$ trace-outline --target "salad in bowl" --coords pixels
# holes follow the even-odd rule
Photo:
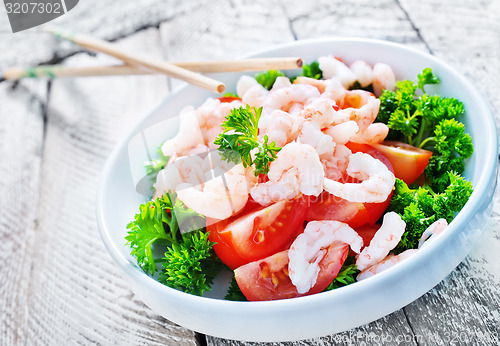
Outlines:
[[[479,223],[458,239],[460,217],[470,208],[469,216],[484,219],[492,192],[483,187],[474,157],[486,155],[488,163],[492,153],[476,152],[488,147],[474,138],[479,124],[469,125],[470,104],[483,101],[449,87],[457,80],[467,88],[471,88],[459,75],[430,56],[390,43],[366,40],[333,40],[323,45],[317,40],[285,46],[261,55],[291,55],[309,48],[302,71],[264,71],[255,75],[229,75],[234,91],[223,96],[183,89],[144,120],[112,157],[110,165],[127,162],[135,173],[122,175],[106,193],[119,193],[124,179],[137,191],[146,184],[145,197],[135,192],[119,215],[121,230],[110,236],[102,209],[98,210],[103,238],[114,258],[126,271],[136,292],[154,309],[176,322],[203,333],[236,339],[262,341],[302,339],[348,329],[384,315],[412,301],[436,284],[462,260],[481,228]],[[310,322],[303,324],[312,314],[328,315],[328,306],[353,318],[337,319],[334,326],[312,326]],[[243,319],[263,332],[241,334]],[[391,300],[391,291],[412,287],[400,298]],[[236,329],[217,327],[209,311],[220,314],[214,320],[231,325]],[[416,65],[403,72],[406,65],[394,58],[394,54]],[[443,265],[430,264],[438,251]],[[291,332],[290,321],[305,326]],[[137,155],[139,141],[146,155]],[[484,179],[493,179],[493,166]],[[145,167],[137,157],[148,157]],[[125,211],[131,211],[125,224]],[[475,194],[483,197],[474,203]]]

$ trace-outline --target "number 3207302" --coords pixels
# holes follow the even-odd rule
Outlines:
[[[6,6],[7,13],[21,14],[22,13],[62,13],[62,8],[60,3],[47,3],[29,2],[29,3],[26,2],[22,3],[5,3],[5,8]]]

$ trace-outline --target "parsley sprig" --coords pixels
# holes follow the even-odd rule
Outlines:
[[[131,248],[131,255],[136,257],[138,265],[147,273],[152,275],[160,271],[158,281],[177,289],[190,293],[200,295],[209,290],[213,280],[222,265],[213,250],[214,243],[209,241],[208,234],[204,228],[204,217],[188,208],[173,194],[166,194],[153,200],[140,205],[139,210],[134,219],[127,227],[129,231],[126,237],[127,243]],[[165,251],[163,257],[156,255],[161,250]],[[162,263],[163,269],[158,269],[157,262]],[[184,233],[180,229],[192,231]]]
[[[425,171],[425,175],[428,180],[428,184],[437,192],[443,192],[450,182],[448,172],[462,173],[465,166],[465,160],[471,156],[473,152],[472,138],[465,131],[465,126],[456,119],[465,112],[464,104],[455,98],[441,97],[437,95],[428,95],[425,91],[425,86],[440,83],[430,68],[426,68],[419,74],[417,83],[410,80],[398,81],[396,85],[396,91],[385,90],[380,98],[381,103],[377,120],[387,124],[391,131],[389,136],[393,139],[400,140],[417,147],[431,150],[433,154]]]
[[[265,88],[269,91],[273,86],[277,78],[281,76],[285,76],[286,75],[282,72],[278,70],[270,70],[265,72],[259,73],[255,75],[255,80]]]
[[[222,159],[237,164],[242,161],[244,167],[255,166],[255,176],[262,174],[267,174],[269,170],[269,165],[277,156],[277,152],[282,149],[276,146],[274,141],[270,143],[267,135],[264,136],[262,142],[258,137],[258,123],[262,113],[262,108],[252,107],[248,106],[233,109],[222,124],[223,132],[215,139],[214,143],[219,146]]]
[[[334,289],[348,285],[356,282],[356,276],[361,272],[357,269],[357,265],[355,263],[355,257],[351,256],[346,259],[337,275],[333,280],[327,287],[325,291],[333,290]]]
[[[406,249],[416,248],[423,232],[436,220],[443,218],[450,222],[452,221],[456,213],[462,209],[472,193],[473,189],[471,183],[453,171],[446,174],[450,184],[440,193],[435,192],[428,186],[411,188],[401,180],[396,179],[394,194],[390,202],[390,209],[398,213],[406,224],[406,229],[395,251],[400,252]]]

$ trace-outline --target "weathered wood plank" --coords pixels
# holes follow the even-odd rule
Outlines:
[[[89,34],[108,40],[112,40],[129,35],[143,28],[150,27],[157,27],[159,23],[167,21],[179,15],[193,11],[200,4],[208,3],[208,0],[188,1],[175,0],[163,1],[147,0],[139,2],[135,0],[121,0],[119,4],[114,1],[90,0],[80,1],[75,8],[66,14],[49,23],[66,29]],[[6,13],[0,12],[0,40],[0,49],[3,53],[0,57],[0,69],[12,66],[26,66],[35,65],[70,55],[83,49],[67,42],[60,41],[45,33],[41,33],[38,27],[14,34],[11,34]],[[2,4],[2,12],[4,8]]]
[[[171,61],[182,60],[196,60],[229,59],[244,55],[257,50],[273,46],[274,44],[288,42],[294,39],[288,28],[288,21],[281,9],[275,3],[263,0],[251,1],[238,0],[234,1],[222,0],[215,5],[202,2],[191,11],[178,15],[171,20],[161,23],[160,30],[166,59]],[[184,84],[180,81],[172,80],[172,88],[174,88]]]
[[[448,278],[427,294],[404,309],[416,334],[421,335],[423,340],[439,345],[446,345],[454,341],[458,345],[468,345],[472,343],[488,345],[497,345],[500,339],[500,312],[499,296],[500,271],[498,265],[500,261],[500,254],[497,250],[500,246],[500,205],[496,203],[490,223],[482,240],[458,268]],[[500,90],[498,82],[500,64],[499,60],[500,46],[497,38],[499,30],[500,4],[495,2],[462,1],[458,3],[434,1],[416,2],[401,0],[402,7],[407,11],[414,26],[418,28],[421,36],[435,55],[451,65],[466,76],[478,89],[490,104],[498,126],[500,118],[498,94]],[[441,323],[434,323],[437,318]],[[425,318],[432,315],[432,319]]]
[[[402,309],[392,314],[366,325],[344,332],[317,338],[292,342],[275,342],[271,343],[255,342],[243,342],[232,340],[217,338],[211,336],[207,336],[207,345],[238,346],[262,346],[266,345],[281,346],[303,346],[307,345],[311,346],[344,345],[354,346],[355,345],[369,345],[378,346],[403,344],[408,346],[417,344],[414,340],[414,336],[412,331],[409,326]],[[331,313],[335,313],[333,307]],[[318,323],[324,323],[324,321],[318,321]]]
[[[405,13],[399,6],[397,1],[392,0],[372,1],[368,0],[354,1],[308,1],[296,2],[291,6],[284,0],[283,5],[286,9],[290,19],[291,29],[298,39],[339,36],[361,37],[388,40],[425,50],[425,45],[419,37],[417,33],[408,20]]]
[[[192,334],[181,328],[172,327],[136,300],[119,277],[117,270],[105,254],[96,231],[92,207],[98,173],[109,150],[130,124],[134,115],[140,113],[141,104],[154,103],[165,86],[162,82],[143,82],[155,77],[116,77],[105,80],[101,78],[76,81],[54,81],[51,98],[42,202],[39,228],[30,227],[32,215],[25,216],[25,210],[13,202],[0,217],[0,237],[7,230],[10,234],[7,242],[0,242],[2,253],[26,256],[32,246],[28,241],[36,233],[38,250],[30,301],[33,313],[28,319],[20,309],[26,306],[27,285],[18,280],[31,267],[29,262],[19,271],[14,265],[1,267],[0,297],[10,297],[18,292],[14,300],[0,300],[3,313],[0,333],[7,344],[31,342],[44,344],[91,343],[193,343]],[[60,24],[74,30],[88,32],[109,40],[126,35],[143,26],[153,26],[162,21],[161,29],[166,55],[169,59],[203,59],[235,56],[297,38],[329,36],[355,36],[381,38],[403,43],[422,49],[430,48],[434,54],[455,66],[476,84],[495,110],[498,106],[499,42],[497,38],[500,9],[499,2],[478,2],[467,0],[452,3],[429,0],[417,2],[406,1],[356,2],[324,1],[308,2],[222,1],[215,4],[204,1],[135,2],[126,0],[117,5],[111,2],[86,0],[61,20]],[[328,344],[378,344],[400,335],[422,344],[450,344],[447,340],[461,341],[465,325],[478,326],[485,337],[472,339],[480,344],[497,344],[499,327],[498,253],[500,220],[497,204],[489,234],[463,264],[435,289],[404,309],[366,326],[330,337],[291,344],[323,345]],[[59,43],[32,30],[22,34],[0,33],[1,58],[0,66],[36,63],[73,52],[75,48],[67,43]],[[11,170],[25,168],[22,152],[33,152],[38,146],[32,143],[18,155],[3,155],[4,133],[12,136],[11,127],[4,127],[0,124],[0,140],[4,162],[0,162],[2,177],[6,166]],[[10,184],[0,185],[0,205],[23,193],[30,197],[33,190],[15,190]],[[73,271],[65,279],[76,281],[82,276],[84,284],[66,292],[62,290],[67,283],[57,270],[69,268]],[[26,94],[21,93],[1,106],[15,114],[34,113],[21,108],[4,106],[17,98],[25,100]],[[243,343],[207,337],[208,345],[239,345]],[[70,64],[96,63],[88,55],[79,55],[69,60]],[[37,175],[35,155],[33,175],[22,178],[38,187]],[[18,224],[19,232],[11,232],[10,223],[25,218],[27,226]],[[50,259],[46,250],[53,246],[64,247]],[[16,134],[22,126],[40,128],[27,122],[16,124]],[[96,94],[109,95],[107,100],[96,101]],[[118,313],[125,316],[120,327],[115,318]],[[16,319],[25,319],[25,325],[10,321]],[[83,256],[93,250],[95,259]],[[37,139],[41,132],[29,130],[36,135],[30,138]],[[152,91],[146,95],[140,93],[141,88]],[[45,318],[48,310],[56,317]],[[125,91],[124,84],[135,86]],[[57,300],[54,292],[62,293]],[[158,44],[150,41],[146,46]],[[116,303],[110,308],[109,301]]]
[[[4,83],[0,86],[0,155],[0,256],[0,295],[0,344],[5,345],[25,344],[25,326],[29,278],[31,273],[32,253],[35,245],[34,238],[39,191],[43,143],[45,104],[48,84],[44,81],[24,81],[18,84]]]
[[[167,93],[166,79],[162,76],[128,76],[126,77],[63,79],[53,81],[49,98],[47,131],[45,142],[38,227],[36,231],[36,246],[29,290],[28,314],[25,333],[27,344],[77,344],[162,345],[166,344],[195,345],[194,333],[171,323],[155,314],[134,296],[104,248],[98,232],[94,208],[97,188],[102,168],[111,149],[132,125]],[[158,29],[148,29],[119,42],[119,45],[161,57]],[[96,62],[94,58],[83,53],[68,59],[68,65],[79,65]]]

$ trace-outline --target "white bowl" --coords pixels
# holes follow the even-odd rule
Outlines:
[[[472,85],[452,68],[430,55],[397,44],[375,40],[341,38],[300,41],[275,47],[252,55],[253,57],[300,56],[308,63],[322,55],[334,54],[348,63],[360,58],[372,63],[383,62],[392,66],[398,79],[414,79],[426,67],[431,67],[441,82],[432,91],[444,96],[455,97],[462,101],[466,108],[465,126],[473,139],[475,150],[467,165],[465,176],[472,181],[475,190],[466,205],[453,221],[445,232],[416,255],[386,271],[366,280],[335,290],[310,296],[286,300],[262,302],[236,302],[190,295],[162,285],[144,273],[129,254],[130,250],[125,244],[126,227],[145,198],[136,192],[129,162],[128,145],[132,138],[142,130],[168,117],[177,115],[180,109],[187,105],[197,106],[214,94],[193,86],[187,86],[168,96],[136,126],[114,151],[107,162],[99,190],[97,204],[97,217],[102,238],[111,256],[123,271],[133,290],[149,307],[171,321],[195,331],[223,338],[251,341],[290,341],[327,335],[347,330],[368,323],[393,312],[412,302],[436,285],[463,260],[480,234],[491,211],[491,204],[496,184],[498,141],[495,124],[488,106]],[[239,73],[212,74],[227,84],[229,91],[234,91]],[[223,295],[221,282],[211,295]]]

